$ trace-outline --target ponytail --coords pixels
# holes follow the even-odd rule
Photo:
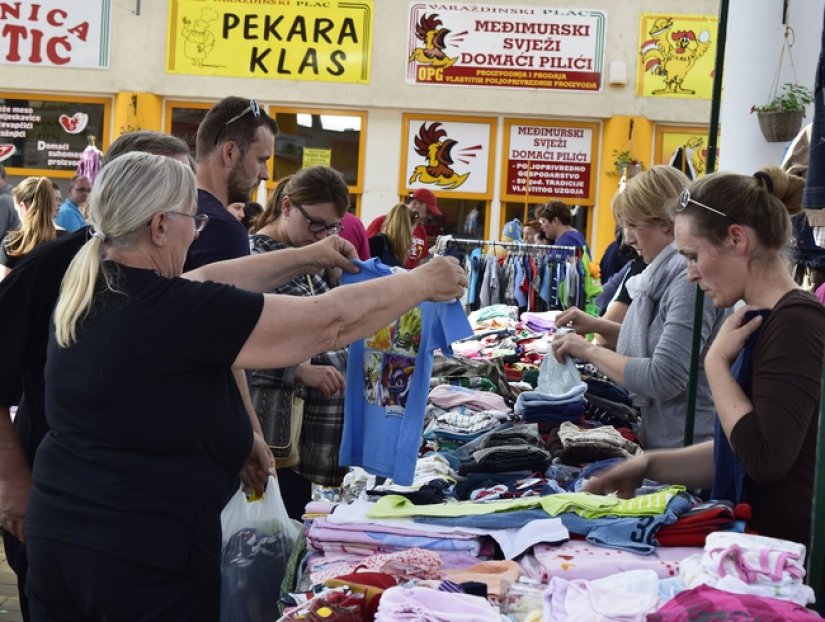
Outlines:
[[[26,203],[27,209],[23,215],[20,229],[9,233],[5,243],[7,255],[17,257],[25,255],[41,244],[55,238],[57,234],[53,220],[55,216],[54,196],[51,181],[45,177],[29,177],[15,187],[13,194],[18,203]]]
[[[74,257],[61,283],[60,293],[54,312],[54,319],[56,330],[56,338],[59,346],[65,348],[70,346],[76,342],[78,325],[90,311],[99,274],[100,274],[103,251],[102,245],[103,241],[100,237],[92,236]]]

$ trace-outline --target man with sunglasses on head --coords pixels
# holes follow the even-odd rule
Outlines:
[[[228,209],[229,204],[248,202],[260,182],[269,179],[267,163],[274,150],[274,141],[278,131],[276,123],[259,105],[256,100],[231,96],[220,101],[209,111],[198,129],[196,146],[197,156],[198,213],[209,216],[209,226],[190,247],[184,270],[191,270],[218,261],[249,255],[248,231]]]

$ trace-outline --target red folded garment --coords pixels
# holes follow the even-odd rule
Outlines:
[[[752,513],[751,507],[746,502],[733,507],[724,502],[716,502],[712,501],[695,506],[680,516],[674,524],[662,526],[656,534],[656,539],[660,546],[704,546],[706,537],[710,532],[722,530],[736,520],[750,520]]]

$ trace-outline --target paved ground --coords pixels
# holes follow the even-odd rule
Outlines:
[[[6,557],[0,544],[0,622],[22,622],[16,580],[16,576],[6,562]]]

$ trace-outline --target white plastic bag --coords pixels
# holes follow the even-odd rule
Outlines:
[[[260,620],[274,620],[277,616],[277,608],[281,584],[289,558],[297,538],[301,535],[301,525],[289,518],[282,500],[277,480],[271,475],[262,499],[248,501],[242,488],[235,493],[221,513],[221,520],[223,539],[221,565],[221,622],[256,622]]]
[[[563,363],[559,363],[556,359],[551,342],[550,349],[541,362],[537,384],[538,391],[562,399],[571,395],[584,394],[587,385],[583,381],[571,357],[567,354]]]

